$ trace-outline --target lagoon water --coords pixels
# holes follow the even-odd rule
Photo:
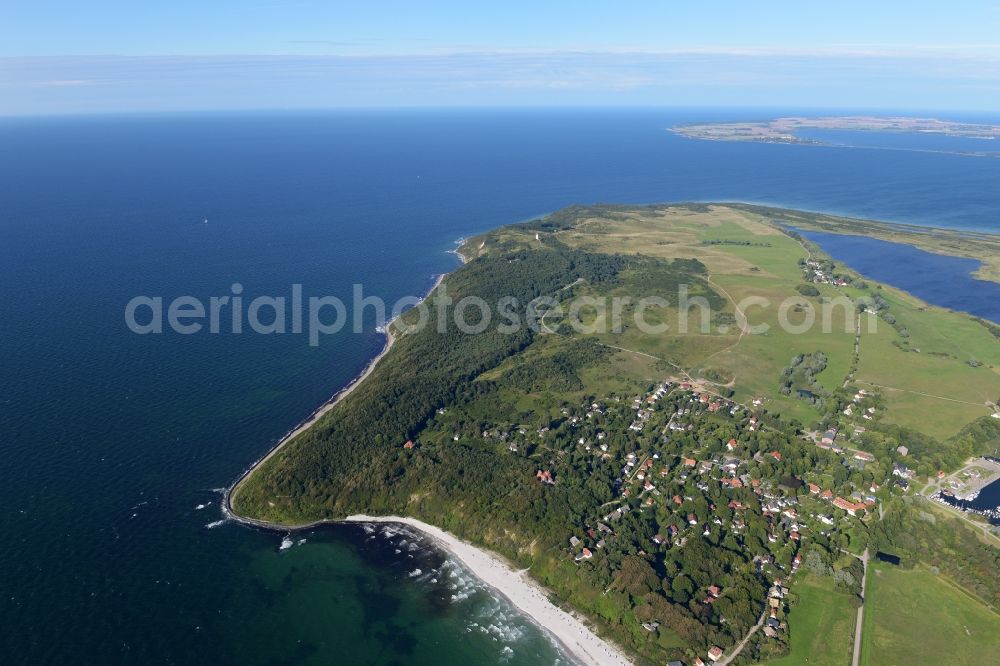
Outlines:
[[[798,230],[804,236],[817,244],[834,259],[841,261],[865,276],[900,288],[931,304],[964,312],[1000,323],[1000,284],[975,278],[972,274],[981,266],[980,262],[974,259],[935,254],[907,245],[867,237]]]
[[[371,324],[363,334],[340,333],[311,348],[303,335],[134,335],[124,325],[123,306],[133,296],[227,295],[237,281],[247,296],[287,294],[296,282],[310,295],[350,296],[353,283],[390,301],[423,291],[457,262],[448,252],[457,238],[574,203],[688,200],[742,200],[910,223],[1000,231],[1000,160],[937,153],[692,141],[664,131],[676,122],[767,117],[795,112],[637,111],[524,111],[514,110],[7,119],[0,121],[0,439],[3,452],[0,566],[0,661],[7,664],[73,663],[252,664],[553,664],[561,658],[543,634],[412,537],[341,527],[304,533],[305,542],[279,552],[280,535],[220,522],[218,492],[294,424],[359,372],[384,342]]]

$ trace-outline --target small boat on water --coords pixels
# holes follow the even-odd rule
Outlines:
[[[293,540],[291,539],[290,535],[286,535],[283,539],[279,547],[280,551],[286,550],[291,548],[294,544]]]

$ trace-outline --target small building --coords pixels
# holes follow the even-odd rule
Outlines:
[[[834,506],[843,510],[844,510],[854,517],[857,511],[865,510],[865,505],[862,503],[858,503],[852,502],[841,497],[837,497],[833,502]]]
[[[899,477],[903,479],[911,479],[915,477],[916,473],[904,465],[898,464],[894,464],[892,474]]]

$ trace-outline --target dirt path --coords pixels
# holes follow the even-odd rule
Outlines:
[[[758,621],[750,630],[740,643],[735,646],[732,652],[715,662],[716,666],[727,666],[739,655],[751,638],[762,626],[767,616],[766,609],[761,615]]]
[[[737,320],[740,325],[740,332],[735,342],[729,346],[713,353],[707,357],[702,361],[701,366],[704,368],[711,359],[719,355],[733,350],[738,347],[744,337],[749,331],[750,326],[745,313],[739,306],[735,299],[720,285],[712,280],[712,275],[707,276],[707,282],[720,291],[733,305],[737,315]],[[736,379],[735,375],[726,386],[729,387],[735,384]]]
[[[986,408],[986,402],[978,403],[952,398],[896,387],[878,384],[876,383],[858,380],[857,383],[888,390],[899,391],[942,400]]]
[[[852,666],[859,666],[861,653],[864,613],[866,582],[869,557],[869,550],[866,548],[860,559],[863,565],[863,575],[861,587],[862,604],[858,607],[857,612],[852,662]]]

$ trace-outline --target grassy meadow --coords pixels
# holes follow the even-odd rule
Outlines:
[[[913,664],[977,664],[996,663],[996,655],[1000,653],[1000,616],[986,606],[946,580],[924,569],[906,570],[894,566],[875,564],[869,571],[861,662],[863,666],[909,666]]]

